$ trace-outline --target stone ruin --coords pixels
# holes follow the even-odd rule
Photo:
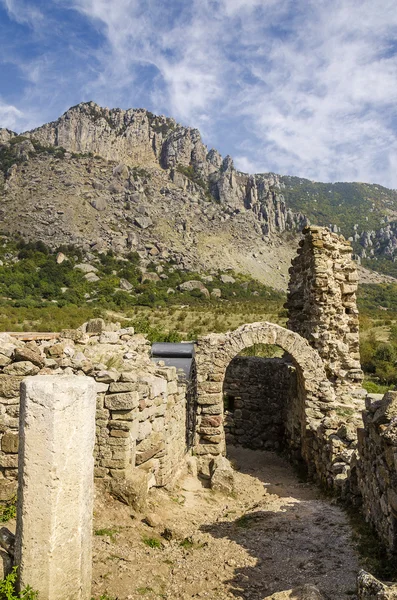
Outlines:
[[[310,476],[361,508],[390,552],[397,552],[397,392],[388,392],[383,399],[373,398],[360,387],[363,377],[359,360],[358,312],[356,304],[357,274],[350,245],[341,237],[323,228],[310,226],[306,229],[298,253],[291,266],[288,299],[288,328],[265,322],[246,324],[232,332],[203,336],[195,343],[195,362],[190,377],[163,363],[151,360],[151,346],[145,336],[135,333],[133,329],[107,325],[100,319],[92,320],[77,330],[66,330],[58,334],[0,334],[0,499],[5,500],[15,494],[18,474],[20,386],[45,376],[67,383],[71,378],[92,381],[95,399],[94,476],[120,499],[140,508],[150,487],[170,486],[194,455],[201,477],[216,479],[217,466],[223,469],[227,444],[242,444],[250,447],[282,450],[295,462],[305,463]],[[263,359],[238,356],[241,351],[256,344],[278,345],[286,353],[282,359]],[[23,433],[21,440],[23,449],[27,438]]]

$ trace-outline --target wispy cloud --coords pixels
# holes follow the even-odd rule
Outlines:
[[[43,15],[41,11],[30,2],[25,2],[22,0],[3,0],[6,9],[10,17],[20,24],[26,24],[34,28],[37,24],[43,20]]]
[[[1,0],[11,19],[28,30],[45,31],[50,41],[55,40],[54,25],[57,21],[55,50],[48,42],[44,52],[30,58],[25,52],[20,68],[27,82],[20,104],[13,99],[10,103],[24,113],[33,108],[36,115],[41,112],[43,121],[55,117],[71,103],[91,99],[108,106],[142,106],[174,116],[185,124],[200,127],[207,142],[236,157],[236,166],[243,170],[272,171],[298,175],[320,180],[366,180],[397,187],[397,110],[395,77],[397,66],[397,13],[394,0],[334,0],[331,8],[328,0],[306,0],[302,3],[286,0],[174,0],[166,3],[158,0],[53,0],[51,9],[61,11],[59,16],[22,0]],[[62,19],[69,19],[62,46]]]
[[[24,122],[24,114],[14,106],[5,104],[0,99],[0,122],[2,127],[7,128],[11,130],[18,129],[20,125]]]

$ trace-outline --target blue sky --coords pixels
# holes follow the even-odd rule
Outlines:
[[[90,100],[107,107],[141,107],[176,118],[182,124],[199,128],[207,145],[233,157],[238,168],[250,172],[272,171],[323,181],[369,181],[397,189],[397,12],[394,0],[209,0],[0,0],[0,125],[20,132],[56,118],[72,105]]]

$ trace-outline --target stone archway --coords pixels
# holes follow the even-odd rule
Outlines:
[[[312,348],[307,341],[298,334],[273,323],[260,322],[245,325],[225,334],[212,334],[198,339],[196,347],[197,386],[197,425],[194,451],[197,455],[210,458],[225,453],[225,443],[223,423],[223,385],[226,369],[232,359],[244,349],[256,344],[270,344],[279,346],[291,356],[296,364],[303,397],[299,408],[300,440],[291,440],[292,444],[299,442],[301,456],[309,462],[312,445],[310,439],[332,407],[335,398],[333,390],[327,378],[323,363],[317,351]]]

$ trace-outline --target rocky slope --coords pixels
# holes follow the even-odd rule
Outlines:
[[[290,261],[296,249],[299,233],[309,221],[300,206],[312,217],[303,193],[297,199],[291,191],[297,186],[274,174],[247,175],[236,170],[230,157],[223,158],[216,150],[207,150],[198,130],[181,126],[172,119],[155,115],[143,109],[107,109],[90,102],[72,107],[56,121],[20,135],[0,128],[0,215],[2,232],[21,235],[28,239],[40,239],[54,248],[62,244],[76,244],[86,249],[111,250],[120,254],[136,249],[145,261],[172,261],[189,270],[232,269],[247,273],[276,288],[285,289]],[[376,253],[377,243],[381,249],[397,246],[392,223],[386,227],[378,244],[378,231],[355,231],[363,248],[372,246],[365,256]]]
[[[288,209],[279,192],[279,182],[276,176],[250,176],[237,172],[230,157],[223,158],[214,150],[208,151],[197,130],[180,126],[174,120],[155,116],[143,109],[123,111],[103,109],[91,102],[73,107],[55,122],[18,136],[7,130],[0,130],[0,160],[3,172],[0,215],[2,232],[20,234],[25,238],[42,240],[49,245],[76,244],[86,249],[112,250],[118,253],[136,250],[147,260],[172,260],[188,269],[232,269],[249,273],[277,288],[285,288],[288,267],[296,244],[296,235],[306,223],[305,217]]]
[[[379,185],[362,183],[319,183],[296,177],[282,176],[279,181],[285,202],[292,210],[304,213],[311,222],[330,227],[333,231],[342,233],[345,237],[351,241],[358,258],[367,266],[397,276],[397,268],[393,261],[397,256],[397,191],[388,189]]]

